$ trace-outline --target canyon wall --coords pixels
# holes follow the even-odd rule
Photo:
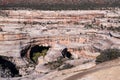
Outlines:
[[[69,43],[74,42],[74,40],[78,42],[78,43],[82,43],[86,40],[84,36],[78,37],[74,35],[76,35],[74,31],[72,35],[69,32],[70,30],[71,32],[72,27],[75,24],[79,24],[80,22],[86,20],[84,19],[91,20],[95,17],[103,17],[104,15],[104,13],[97,13],[97,11],[93,11],[92,13],[87,11],[83,13],[84,12],[78,11],[78,13],[71,11],[66,13],[66,11],[49,11],[51,12],[45,11],[29,11],[21,10],[15,11],[7,10],[5,11],[1,11],[0,20],[0,26],[1,30],[0,35],[0,54],[6,56],[14,56],[19,57],[20,55],[20,51],[27,45],[32,44],[43,45],[47,45],[52,46],[58,41],[63,44],[69,45]],[[68,34],[66,34],[66,29],[67,31],[68,29]],[[78,32],[77,32],[78,34],[80,33]]]
[[[1,10],[0,13],[0,38],[0,54],[6,56],[20,57],[20,53],[22,49],[24,49],[25,46],[30,45],[39,45],[50,46],[54,46],[54,44],[59,43],[67,46],[71,52],[72,51],[74,53],[78,53],[79,54],[78,50],[85,47],[83,46],[87,46],[84,48],[92,51],[92,48],[93,44],[101,44],[103,47],[98,46],[97,48],[99,47],[104,49],[105,47],[107,48],[111,44],[112,44],[110,39],[108,42],[106,37],[109,37],[109,31],[104,31],[93,29],[85,29],[85,26],[91,24],[97,25],[98,29],[99,28],[102,26],[100,25],[109,27],[113,26],[115,27],[119,25],[119,19],[118,21],[119,14],[113,12],[95,10],[95,11],[50,11],[40,11],[36,10],[31,11],[27,10],[16,10],[18,11],[12,10]],[[115,43],[118,45],[119,45],[119,43]],[[100,35],[100,34],[104,34],[105,35]],[[113,19],[112,21],[111,23],[111,19]],[[105,40],[101,40],[104,39],[105,37]],[[114,16],[111,15],[114,14]],[[105,43],[106,45],[106,46],[104,45]],[[109,22],[107,21],[110,20]]]

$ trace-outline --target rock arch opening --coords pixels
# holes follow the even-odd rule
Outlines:
[[[37,63],[38,59],[38,57],[43,56],[44,57],[49,49],[51,47],[49,46],[42,46],[36,45],[32,47],[30,51],[30,59],[35,63]]]
[[[8,60],[9,58],[8,57],[0,56],[0,77],[7,78],[21,76],[19,74],[19,70],[17,69],[15,64]]]
[[[42,46],[36,45],[31,45],[33,46],[29,45],[25,47],[21,52],[21,57],[24,58],[25,58],[26,56],[27,60],[34,62],[32,63],[37,63],[38,59],[38,57],[43,56],[44,57],[49,49],[51,47],[49,46],[44,46],[40,45]]]
[[[21,57],[22,58],[28,55],[27,54],[28,51],[31,47],[31,45],[28,45],[26,46],[22,49],[20,53]]]
[[[72,56],[72,55],[68,50],[66,47],[64,50],[63,48],[62,55],[64,58],[66,57],[70,59]]]

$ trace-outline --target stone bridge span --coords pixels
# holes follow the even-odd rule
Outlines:
[[[32,45],[36,44],[37,45],[48,45],[52,46],[57,42],[64,44],[67,46],[68,46],[72,43],[84,43],[90,38],[83,35],[79,35],[82,34],[82,31],[84,35],[84,33],[82,30],[82,29],[86,22],[87,20],[87,23],[91,23],[94,19],[95,18],[100,18],[104,17],[106,12],[104,11],[99,12],[99,11],[95,10],[97,11],[41,11],[35,10],[31,11],[27,10],[0,10],[0,55],[4,56],[19,57],[20,57],[20,52],[25,46],[29,45],[33,44]]]

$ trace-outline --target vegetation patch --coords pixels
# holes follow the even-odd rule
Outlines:
[[[103,51],[102,51],[100,55],[96,58],[96,62],[97,64],[100,63],[111,60],[115,59],[119,57],[120,57],[120,50],[118,49],[107,49]]]
[[[64,62],[65,60],[65,58],[61,57],[59,58],[55,61],[49,62],[45,64],[44,65],[48,67],[52,70],[59,68]]]
[[[64,64],[62,67],[58,68],[58,70],[62,70],[69,69],[75,66],[68,63]]]
[[[41,54],[40,52],[33,53],[32,61],[33,60],[36,64],[37,62],[39,57],[42,56],[44,57],[46,54],[48,50],[47,49],[43,49],[45,50],[42,50]]]
[[[44,64],[44,65],[52,70],[56,69],[61,70],[68,69],[74,67],[74,66],[68,63],[65,63],[66,59],[67,61],[68,59],[63,57],[59,57],[59,59],[58,57],[56,61],[49,62]]]
[[[107,30],[113,31],[116,32],[120,32],[120,25],[119,27],[115,27],[111,26],[112,27],[108,27]]]
[[[43,56],[45,56],[47,52],[50,47],[48,45],[48,47],[36,45],[32,47],[30,51],[30,59],[35,63],[39,62],[38,61],[38,58],[41,56],[45,57]]]

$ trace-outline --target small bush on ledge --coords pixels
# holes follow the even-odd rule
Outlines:
[[[59,58],[55,61],[49,62],[45,64],[43,64],[52,70],[59,68],[63,63],[64,62],[64,58],[62,57]]]
[[[37,62],[39,57],[41,56],[45,57],[46,54],[48,50],[46,49],[44,49],[44,51],[43,49],[41,53],[39,52],[34,53],[32,59],[36,64]]]
[[[110,26],[112,27],[109,27],[106,29],[114,32],[120,32],[120,26],[116,27]]]
[[[100,55],[96,58],[96,62],[97,64],[100,63],[111,60],[115,59],[119,57],[120,57],[120,50],[118,49],[107,49],[103,51],[102,51]]]
[[[58,70],[62,70],[69,69],[74,67],[75,66],[68,63],[65,63],[67,64],[63,64],[60,68],[59,66]]]

